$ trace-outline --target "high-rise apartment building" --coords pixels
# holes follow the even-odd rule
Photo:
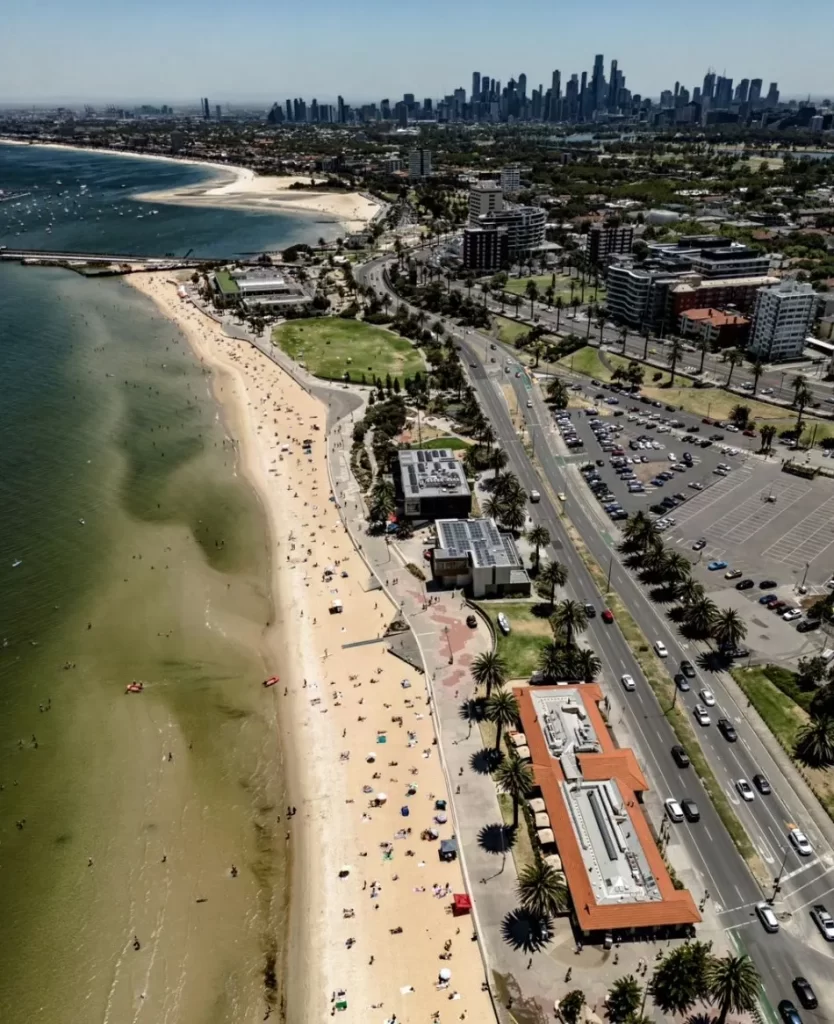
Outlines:
[[[779,102],[779,93],[778,84],[775,82],[770,83],[768,93],[765,101],[767,106],[776,106]]]
[[[604,74],[604,56],[601,54],[596,54],[594,61],[594,65],[592,73],[590,102],[586,104],[588,115],[601,108],[604,104],[605,99],[604,90],[605,81]]]
[[[480,217],[502,211],[504,207],[502,187],[495,181],[484,181],[474,184],[471,188],[469,194],[469,223],[474,226],[478,223]]]
[[[508,228],[495,225],[485,226],[465,227],[463,234],[463,262],[465,269],[485,273],[492,273],[509,264]]]
[[[550,102],[550,121],[558,121],[562,119],[561,114],[561,74],[559,70],[554,70],[552,76]]]
[[[618,68],[618,61],[615,59],[611,61],[610,70],[610,76],[608,86],[608,91],[606,107],[609,112],[615,112],[618,105],[619,77]]]
[[[703,99],[708,100],[713,100],[715,93],[716,74],[710,70],[705,76],[703,82],[701,94]]]
[[[481,77],[480,72],[474,71],[472,74],[472,79],[471,102],[474,104],[480,102],[481,96]]]
[[[762,86],[762,79],[753,79],[750,83],[750,87],[748,97],[748,101],[753,108],[757,107],[760,103]]]
[[[613,227],[608,227],[601,225],[593,225],[588,231],[586,252],[589,262],[596,265],[604,263],[608,256],[616,254],[626,254],[631,252],[634,236],[634,226],[630,224]]]
[[[509,165],[501,168],[500,187],[504,193],[514,193],[519,191],[521,187],[520,168],[518,165]]]
[[[409,180],[418,180],[430,177],[432,170],[432,154],[430,150],[424,149],[416,149],[409,152]]]
[[[787,279],[772,288],[761,288],[758,293],[748,351],[766,361],[785,361],[801,356],[817,309],[818,296],[810,283]]]

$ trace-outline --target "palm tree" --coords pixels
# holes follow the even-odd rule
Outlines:
[[[827,714],[823,714],[809,722],[800,730],[794,748],[794,755],[798,761],[810,768],[826,770],[834,765],[834,717]]]
[[[750,363],[753,380],[753,387],[752,396],[755,397],[757,390],[760,378],[763,373],[765,368],[765,364],[759,356],[754,356]]]
[[[544,296],[549,310],[552,306],[553,302],[555,293],[555,289],[551,283],[545,290]]]
[[[483,515],[488,518],[496,520],[500,520],[505,508],[504,503],[500,497],[494,494],[484,502],[482,509]]]
[[[549,918],[566,909],[568,902],[568,889],[563,875],[546,862],[542,861],[524,867],[518,875],[517,896],[522,906],[531,913],[540,918]]]
[[[524,494],[517,476],[509,471],[496,475],[493,489],[495,494],[502,500],[513,500]]]
[[[561,312],[564,307],[564,303],[560,294],[556,299],[555,304],[557,320],[556,325],[556,332],[558,333],[559,329]]]
[[[569,398],[567,390],[563,382],[559,379],[555,377],[548,382],[547,389],[547,399],[555,408],[560,410],[567,408]]]
[[[705,590],[703,585],[689,576],[678,584],[675,590],[677,600],[683,605],[688,606],[699,600],[705,596]]]
[[[371,492],[370,511],[370,519],[377,523],[385,522],[396,509],[396,500],[393,485],[389,482],[383,481],[376,484]]]
[[[495,772],[495,780],[502,792],[512,797],[513,801],[513,830],[518,828],[519,808],[520,801],[531,793],[535,785],[532,769],[515,754],[503,760]]]
[[[716,1024],[725,1024],[729,1013],[746,1013],[755,1009],[761,979],[752,960],[746,953],[738,957],[729,953],[719,958],[713,957],[707,967],[706,980],[709,998],[720,1007]]]
[[[571,648],[574,643],[575,634],[583,632],[586,628],[588,620],[584,606],[577,601],[570,599],[565,599],[557,605],[550,619],[555,631],[563,631],[565,635],[567,648]]]
[[[545,678],[551,681],[555,681],[565,678],[567,674],[567,664],[564,647],[561,643],[551,641],[542,648],[539,654],[538,665]]]
[[[682,343],[679,338],[675,337],[671,339],[667,359],[670,365],[670,386],[674,386],[674,380],[676,365],[683,351]]]
[[[658,542],[645,551],[641,566],[641,569],[646,578],[658,580],[662,578],[668,555],[662,543]]]
[[[600,659],[595,655],[593,651],[587,648],[581,648],[574,652],[572,660],[572,666],[577,677],[581,677],[585,683],[591,683],[599,675],[602,665]]]
[[[628,518],[623,532],[627,547],[640,551],[646,551],[651,547],[655,547],[660,541],[660,534],[654,521],[642,512],[638,512]]]
[[[528,532],[528,541],[535,546],[535,564],[537,573],[540,566],[540,549],[549,545],[551,541],[550,533],[543,525],[536,525]]]
[[[486,686],[486,698],[489,699],[492,689],[500,690],[504,686],[506,679],[506,665],[501,655],[494,651],[486,651],[477,656],[472,664],[471,673],[477,686]]]
[[[766,424],[761,427],[760,428],[759,432],[762,439],[762,451],[770,451],[772,447],[772,443],[777,431],[776,425],[771,424]]]
[[[627,346],[628,332],[627,326],[623,325],[620,329],[620,339],[622,346],[622,353],[625,354]]]
[[[567,568],[555,559],[541,567],[537,577],[539,593],[547,597],[551,606],[555,606],[555,594],[557,586],[565,586],[569,574]]]
[[[488,458],[492,445],[496,439],[496,436],[493,428],[489,422],[486,422],[480,431],[479,440],[486,445]]]
[[[801,373],[794,376],[790,385],[794,392],[794,399],[792,403],[793,405],[797,405],[797,399],[796,397],[799,392],[807,387],[807,378]]]
[[[713,601],[706,597],[701,597],[692,602],[687,608],[685,618],[686,625],[694,633],[700,636],[705,636],[709,635],[718,612],[717,607]]]
[[[628,975],[616,980],[609,991],[606,1002],[608,1020],[613,1024],[632,1024],[634,1016],[640,1006],[643,993],[642,987],[637,981],[633,975]]]
[[[738,612],[733,609],[727,609],[718,613],[713,622],[711,633],[713,638],[722,650],[735,648],[747,636],[747,627]]]
[[[559,1016],[565,1024],[578,1024],[579,1019],[582,1009],[585,1004],[585,998],[584,993],[580,990],[576,989],[567,993],[559,1002]]]
[[[496,479],[503,468],[508,464],[508,457],[505,451],[501,448],[496,446],[492,451],[491,456],[488,452],[488,461],[494,473]]]
[[[655,1005],[665,1014],[684,1014],[701,998],[706,994],[706,968],[709,956],[710,945],[698,942],[687,945],[679,946],[664,957],[654,972],[649,988]]]
[[[470,477],[474,476],[480,467],[483,457],[483,451],[479,445],[469,445],[466,450],[464,455],[463,462],[465,469]]]
[[[495,750],[499,751],[501,742],[502,728],[517,723],[519,716],[519,707],[516,698],[509,690],[498,689],[487,699],[485,707],[485,715],[488,721],[496,725],[496,737]]]
[[[811,403],[813,396],[807,385],[804,384],[796,390],[794,399],[798,412],[795,429],[797,442],[799,440],[802,417],[804,409],[807,405]]]
[[[499,521],[506,529],[516,534],[521,532],[526,521],[526,501],[523,496],[513,496],[500,500]]]
[[[525,292],[530,301],[530,318],[533,318],[535,300],[539,298],[539,292],[537,284],[534,280],[529,280],[526,285]]]
[[[736,365],[743,361],[744,353],[740,350],[736,348],[731,348],[724,354],[724,361],[729,362],[730,364],[730,371],[725,386],[729,389],[733,373]]]
[[[670,585],[677,585],[682,583],[691,576],[691,564],[686,556],[678,552],[667,552],[662,569],[663,581]]]

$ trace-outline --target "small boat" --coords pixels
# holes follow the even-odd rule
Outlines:
[[[22,564],[22,559],[16,559],[12,564],[12,568],[16,568]]]
[[[143,692],[144,684],[141,682],[134,681],[126,686],[125,693],[139,693]]]
[[[276,685],[280,681],[280,677],[276,675],[264,680],[262,685],[265,687],[270,687]]]
[[[85,520],[86,519],[80,518],[78,520],[79,524],[84,525],[86,525]]]

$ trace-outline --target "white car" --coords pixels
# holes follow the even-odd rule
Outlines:
[[[783,620],[789,622],[796,620],[796,619],[801,618],[802,614],[801,610],[797,608],[791,608],[782,615]]]
[[[834,942],[834,920],[823,904],[815,904],[810,915],[826,940],[830,942]]]
[[[511,628],[509,622],[504,613],[499,613],[497,617],[497,622],[501,631],[505,636],[510,634]]]
[[[684,819],[684,814],[679,802],[675,799],[670,797],[664,803],[665,809],[668,816],[673,822],[682,822]]]
[[[659,442],[655,441],[654,440],[651,444],[651,445],[654,450],[660,450],[662,446]]]
[[[559,500],[563,502],[567,500],[567,495],[563,492],[558,492],[557,496]]]
[[[761,389],[761,394],[766,395],[770,395],[774,393],[774,389],[770,387],[766,387]]]
[[[696,481],[692,481],[688,483],[688,487],[694,490],[699,491],[703,490],[704,485]]]
[[[677,457],[675,453],[671,452],[670,451],[667,455],[667,457],[668,461],[672,462],[676,462],[677,461]]]
[[[713,707],[716,703],[715,698],[711,690],[705,688],[701,690],[699,695],[703,704],[709,707]]]
[[[788,838],[799,854],[803,856],[809,856],[812,852],[812,848],[805,834],[799,829],[795,827],[788,830]]]
[[[621,675],[621,681],[624,688],[628,691],[633,691],[637,688],[634,680],[632,676],[628,674]]]
[[[746,779],[740,779],[736,781],[736,788],[743,800],[750,802],[754,800],[754,791]]]
[[[693,710],[693,714],[700,725],[704,726],[708,726],[711,720],[704,705],[696,704]]]
[[[654,644],[654,648],[656,653],[658,657],[663,658],[668,657],[668,651],[664,643],[658,640]]]

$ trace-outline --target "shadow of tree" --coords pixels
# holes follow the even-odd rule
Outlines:
[[[501,823],[492,823],[483,827],[478,834],[478,843],[483,851],[493,854],[502,854],[508,852],[516,842],[517,832],[512,826]]]
[[[683,622],[685,612],[683,607],[678,604],[668,610],[667,615],[671,621],[679,624]]]
[[[686,1018],[686,1024],[714,1024],[715,1016],[707,1011],[700,1011],[692,1014]]]
[[[553,606],[548,602],[541,602],[534,605],[530,608],[532,614],[539,618],[548,619],[553,613]]]
[[[502,936],[505,942],[513,948],[528,953],[534,953],[543,949],[551,938],[550,921],[535,915],[520,907],[508,913],[502,921]]]
[[[674,588],[664,584],[652,588],[649,593],[651,600],[657,603],[671,603],[675,598]]]
[[[470,759],[470,766],[477,774],[489,775],[497,768],[503,758],[503,753],[492,748],[484,748],[474,753]]]
[[[459,717],[463,720],[470,723],[479,723],[485,720],[485,711],[486,699],[481,697],[464,700],[461,704],[459,710]]]
[[[718,651],[710,649],[697,657],[696,661],[697,665],[704,670],[712,672],[719,671],[726,671],[732,664],[732,659],[727,658],[726,656]]]
[[[628,554],[624,561],[624,565],[628,568],[634,570],[639,569],[642,564],[644,556],[641,552],[635,552]]]

